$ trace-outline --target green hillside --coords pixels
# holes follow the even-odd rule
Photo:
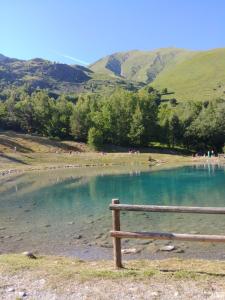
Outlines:
[[[185,100],[201,100],[201,101],[213,99],[220,97],[225,97],[225,49],[216,49],[208,51],[188,51],[181,49],[169,48],[146,52],[138,51],[133,51],[113,54],[102,59],[91,65],[90,69],[95,72],[100,72],[104,74],[111,74],[123,77],[129,80],[145,82],[160,90],[166,88],[171,92],[175,93],[168,95],[164,98],[169,98],[173,97],[180,101]]]
[[[94,64],[90,65],[90,69],[95,72],[107,74],[113,74],[117,76],[121,76],[127,79],[136,81],[147,82],[152,82],[157,76],[161,72],[167,67],[175,64],[188,58],[192,56],[194,52],[183,50],[185,49],[168,48],[163,49],[159,49],[152,51],[140,51],[136,50],[132,51],[117,53],[113,54],[101,59]]]
[[[208,100],[220,97],[225,97],[225,49],[216,49],[198,53],[193,56],[193,57],[165,70],[165,71],[159,74],[156,79],[152,84],[155,87],[159,89],[167,87],[171,91],[175,92],[174,97],[181,100]]]

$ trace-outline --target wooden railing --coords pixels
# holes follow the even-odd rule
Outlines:
[[[113,236],[113,244],[114,260],[116,268],[122,268],[121,238],[126,238],[152,239],[159,240],[174,240],[189,241],[212,242],[225,242],[225,236],[219,235],[212,235],[190,234],[169,233],[165,232],[140,232],[120,231],[120,211],[143,211],[148,212],[185,213],[210,214],[225,214],[225,207],[197,207],[175,206],[168,206],[146,205],[138,205],[120,204],[119,199],[113,199],[112,203],[109,207],[112,211],[112,220],[113,230],[109,232],[112,238]]]

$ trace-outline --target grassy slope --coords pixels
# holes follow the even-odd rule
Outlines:
[[[164,49],[159,49],[152,51],[134,51],[117,53],[106,57],[100,60],[91,66],[91,70],[107,74],[112,74],[113,72],[107,69],[106,64],[111,57],[121,63],[121,75],[130,80],[146,82],[151,82],[151,78],[153,78],[151,85],[160,90],[167,87],[175,95],[168,95],[168,98],[174,97],[180,100],[201,100],[201,101],[213,99],[220,97],[225,97],[225,48],[209,50],[210,51],[186,51],[181,49],[171,48]]]
[[[176,64],[180,60],[184,59],[193,53],[182,49],[170,48],[165,48],[163,49],[157,49],[153,51],[140,51],[136,50],[125,52],[116,53],[103,58],[98,61],[90,66],[92,71],[107,74],[116,74],[106,66],[108,62],[112,58],[121,64],[121,75],[130,80],[142,82],[146,82],[151,81],[150,77],[155,77],[166,66],[172,64],[172,65]]]
[[[192,58],[184,61],[176,65],[172,68],[169,68],[160,74],[153,83],[153,86],[160,89],[166,87],[170,90],[175,92],[175,97],[180,100],[209,100],[218,97],[225,96],[225,49],[216,49],[214,50],[208,51],[195,54]]]
[[[113,147],[109,148],[109,152],[105,156],[100,153],[92,151],[84,144],[71,141],[63,142],[59,142],[42,137],[28,135],[11,132],[2,132],[0,135],[0,152],[2,153],[0,157],[0,171],[4,170],[13,169],[28,170],[67,166],[90,166],[133,165],[148,166],[149,162],[149,156],[161,163],[180,163],[190,161],[190,157],[186,157],[167,152],[161,153],[152,153],[151,149],[142,149],[145,153],[135,154],[129,154],[128,149],[120,147]],[[16,147],[18,151],[14,152],[14,147]]]

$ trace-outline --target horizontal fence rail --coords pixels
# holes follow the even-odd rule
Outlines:
[[[191,241],[210,242],[225,242],[225,236],[217,235],[210,235],[190,234],[169,233],[159,232],[136,232],[116,231],[111,231],[110,233],[111,237],[124,238],[129,238],[148,239],[169,240]]]
[[[225,214],[225,207],[197,207],[177,206],[167,206],[147,205],[139,205],[119,204],[112,204],[109,206],[110,210],[133,211],[137,211],[156,212],[162,212],[183,213],[189,213],[208,214]]]
[[[156,212],[160,212],[187,213],[210,214],[225,214],[225,207],[198,207],[176,206],[168,206],[146,205],[138,205],[120,204],[119,199],[113,199],[112,203],[109,207],[112,212],[113,226],[113,230],[109,232],[113,240],[114,261],[117,268],[122,268],[121,240],[123,238],[128,238],[164,240],[196,241],[203,242],[220,242],[225,243],[225,236],[221,235],[212,235],[190,234],[185,233],[183,234],[178,233],[158,232],[140,232],[120,231],[120,211],[135,211]]]

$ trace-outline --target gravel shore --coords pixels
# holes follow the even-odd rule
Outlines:
[[[54,289],[47,286],[45,278],[34,279],[31,272],[20,272],[14,276],[0,275],[0,297],[2,300],[29,299],[48,300],[56,299],[63,300],[65,299],[70,300],[74,299],[78,300],[91,299],[116,299],[120,300],[133,299],[163,299],[167,300],[178,299],[225,299],[225,284],[223,280],[214,279],[205,281],[185,280],[171,280],[165,279],[161,280],[153,278],[148,279],[143,282],[128,279],[120,280],[116,280],[94,279],[89,281],[81,282],[74,280],[62,290],[62,283],[58,282],[58,287]]]

